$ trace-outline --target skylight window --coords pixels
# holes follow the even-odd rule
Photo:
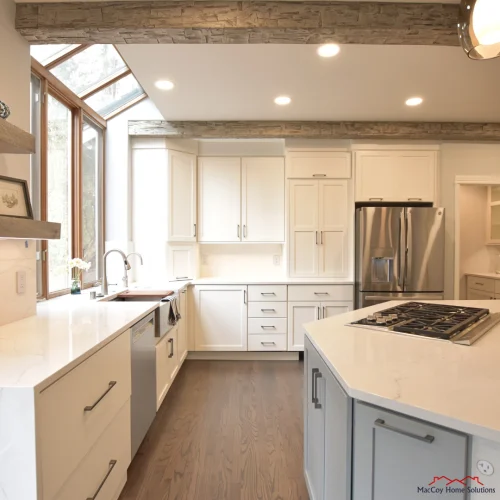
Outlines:
[[[59,80],[75,94],[82,99],[99,114],[105,118],[117,114],[147,95],[144,91],[114,46],[109,44],[81,45],[67,45],[35,45],[31,47],[31,54]]]

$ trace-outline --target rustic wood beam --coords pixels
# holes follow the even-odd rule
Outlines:
[[[366,122],[284,121],[170,121],[148,120],[130,120],[129,125],[129,134],[135,136],[158,136],[176,138],[220,139],[224,138],[251,139],[304,138],[315,139],[351,139],[374,140],[439,140],[478,141],[500,141],[500,123],[422,122]]]
[[[342,44],[360,44],[435,45],[458,46],[457,23],[459,7],[451,4],[312,1],[216,1],[173,0],[169,1],[122,1],[111,2],[17,3],[16,29],[32,43],[215,43],[238,43],[316,44],[332,41]]]

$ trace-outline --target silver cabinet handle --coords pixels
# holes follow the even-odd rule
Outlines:
[[[247,226],[245,225],[243,225],[243,235],[246,239],[247,235]]]
[[[110,381],[107,389],[99,398],[94,404],[90,406],[86,406],[84,409],[84,412],[89,412],[93,410],[105,397],[112,389],[117,383],[116,381]]]
[[[197,235],[197,226],[195,222],[194,227],[194,237],[198,236]]]
[[[317,306],[317,315],[316,319],[319,320],[320,318],[320,308],[321,307]]]
[[[180,293],[185,294],[186,292],[186,290],[184,290]]]
[[[313,177],[326,177],[326,174],[313,174]]]
[[[422,436],[406,431],[402,429],[396,428],[385,423],[384,419],[377,419],[374,423],[374,425],[399,434],[431,444],[435,439],[434,437],[430,435]]]
[[[315,295],[329,295],[329,293],[327,292],[314,292]]]
[[[240,238],[240,226],[238,223],[237,228],[237,237]]]
[[[277,328],[273,325],[261,325],[261,328],[264,329],[275,329]]]
[[[187,279],[188,279],[188,276],[179,276],[175,278],[176,280]]]
[[[483,286],[484,286],[484,283],[481,283],[475,282],[474,285]]]
[[[246,290],[243,290],[244,304],[248,303],[247,302],[246,297]]]
[[[276,293],[274,292],[261,292],[261,295],[265,296],[269,295],[270,296],[276,296]]]
[[[315,409],[321,409],[322,405],[319,403],[319,399],[317,393],[318,392],[317,383],[318,379],[322,377],[322,375],[318,368],[317,370],[313,375],[313,381],[315,388],[315,399],[313,402],[315,406]]]
[[[320,245],[324,244],[323,243],[323,231],[320,231]]]
[[[422,198],[417,198],[413,197],[415,198],[408,198],[408,201],[422,201]]]
[[[315,378],[317,373],[319,373],[319,369],[317,368],[313,368],[312,371],[312,378],[311,376],[312,382],[312,396],[311,401],[312,403],[316,403],[317,402],[316,393],[316,389]]]
[[[383,201],[383,198],[379,197],[372,197],[368,199],[371,201]]]
[[[261,312],[276,312],[276,310],[274,309],[261,309]]]
[[[175,339],[171,338],[167,340],[170,344],[170,355],[169,353],[168,358],[172,358],[174,355],[174,340]]]
[[[96,500],[97,497],[102,488],[110,475],[114,468],[117,463],[117,460],[110,460],[107,473],[106,474],[103,480],[99,486],[97,490],[92,497],[88,497],[87,500]]]
[[[316,231],[315,234],[315,242],[317,246],[318,244],[318,231]]]
[[[322,319],[325,319],[326,315],[325,314],[326,307],[324,305],[322,308]]]
[[[260,343],[264,346],[274,346],[277,344],[274,342],[262,342]]]

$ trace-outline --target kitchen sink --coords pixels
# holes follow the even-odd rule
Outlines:
[[[153,295],[149,296],[140,296],[142,297],[136,296],[130,297],[122,296],[118,296],[106,302],[120,302],[137,301],[141,301],[152,302],[159,301],[165,297],[165,295]]]

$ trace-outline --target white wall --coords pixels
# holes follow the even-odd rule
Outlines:
[[[455,180],[457,175],[482,176],[500,176],[500,144],[476,144],[444,143],[441,148],[440,205],[444,207],[446,212],[445,273],[445,297],[449,299],[453,298],[454,285],[455,217]]]
[[[199,156],[285,156],[285,141],[280,139],[274,140],[199,140],[198,153]]]
[[[8,120],[12,123],[28,131],[30,127],[30,86],[31,62],[28,43],[14,30],[15,4],[10,0],[1,0],[0,5],[0,59],[2,67],[0,79],[0,99],[9,105],[11,109],[11,115]],[[0,240],[0,325],[15,321],[36,314],[36,276],[35,243],[15,240]],[[30,159],[28,155],[0,155],[0,175],[30,180]],[[16,271],[26,271],[27,283],[26,293],[22,295],[16,295]]]

